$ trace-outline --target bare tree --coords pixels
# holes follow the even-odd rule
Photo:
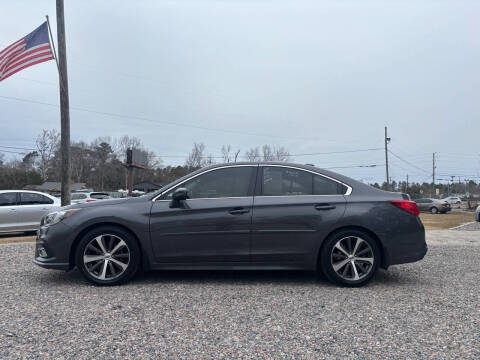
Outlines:
[[[221,149],[222,156],[223,162],[227,163],[231,162],[231,154],[230,156],[231,149],[231,145],[223,145]]]
[[[290,152],[283,147],[277,147],[266,144],[262,146],[261,151],[259,147],[252,148],[245,153],[245,158],[246,156],[247,161],[253,162],[260,161],[290,161]]]
[[[256,148],[251,148],[251,149],[246,151],[245,156],[245,158],[248,160],[246,161],[253,162],[260,161],[261,159],[260,151],[258,147],[254,147]]]
[[[41,134],[37,137],[36,142],[37,151],[38,155],[38,165],[41,175],[43,181],[47,181],[47,173],[50,168],[52,161],[59,146],[60,135],[58,131],[54,129],[50,130],[44,129]]]
[[[237,160],[241,150],[239,148],[235,153],[234,158],[234,162],[237,162]]]
[[[289,152],[286,148],[282,147],[277,147],[279,148],[274,147],[274,153],[275,161],[283,161],[281,162],[291,161],[291,157]]]
[[[127,149],[144,149],[140,139],[134,136],[124,135],[117,139],[113,139],[113,148],[116,155],[120,161],[125,162],[126,160],[126,153]]]
[[[186,166],[192,168],[198,168],[202,167],[204,158],[205,144],[203,143],[195,143],[185,163]]]
[[[277,160],[275,158],[274,151],[271,146],[266,144],[262,146],[263,161],[273,161]]]

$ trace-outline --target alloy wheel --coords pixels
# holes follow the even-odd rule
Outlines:
[[[354,236],[350,236],[340,239],[333,247],[331,253],[331,265],[336,274],[346,281],[356,281],[364,278],[371,272],[375,260],[373,250],[369,243],[360,237]]]
[[[101,280],[111,280],[119,277],[125,272],[129,265],[130,261],[130,250],[126,242],[118,236],[110,234],[102,234],[92,239],[85,248],[83,256],[83,260],[85,268],[92,277]]]

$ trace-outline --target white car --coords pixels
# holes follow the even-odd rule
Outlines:
[[[35,231],[39,229],[41,218],[47,213],[57,210],[61,207],[60,199],[44,193],[34,191],[20,190],[0,190],[0,233],[13,232],[24,232]]]
[[[461,204],[461,199],[458,197],[449,197],[442,199],[442,200],[446,201],[451,204]]]
[[[98,200],[102,200],[111,199],[111,198],[108,193],[102,192],[77,192],[71,194],[71,203],[74,204],[84,203],[97,201]]]
[[[480,222],[480,205],[476,208],[475,215],[475,220],[478,222]]]

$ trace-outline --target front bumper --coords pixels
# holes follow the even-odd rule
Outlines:
[[[68,271],[73,268],[73,264],[70,263],[70,250],[73,242],[72,229],[63,223],[62,222],[48,227],[42,226],[37,232],[36,244],[35,249],[35,254],[33,262],[37,265],[49,269],[55,269]]]

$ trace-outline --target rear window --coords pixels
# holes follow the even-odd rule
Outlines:
[[[72,194],[71,197],[72,201],[73,200],[85,199],[87,197],[86,194]]]
[[[89,195],[91,196],[90,197],[94,199],[110,199],[110,196],[106,193],[93,193]]]

